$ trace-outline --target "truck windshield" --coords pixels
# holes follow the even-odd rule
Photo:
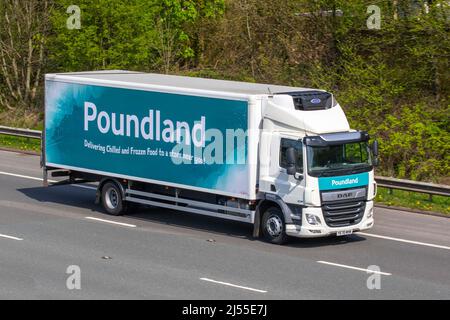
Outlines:
[[[354,143],[348,143],[339,145],[325,146],[307,146],[308,167],[308,171],[311,176],[331,176],[335,175],[356,173],[370,171],[372,167],[372,162],[368,144],[365,142],[358,142]]]

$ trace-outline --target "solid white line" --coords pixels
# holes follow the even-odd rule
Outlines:
[[[30,176],[28,176],[17,174],[5,172],[0,171],[0,174],[3,175],[21,178],[38,181],[43,181],[43,178],[39,178]],[[85,189],[94,190],[98,189],[97,188],[89,186],[73,184],[69,185],[71,186]],[[48,180],[48,182],[53,183],[59,182],[55,180]]]
[[[84,217],[87,219],[102,222],[124,226],[134,228],[136,228],[136,225],[129,224],[125,223],[118,222],[107,220],[97,218],[93,217]]]
[[[397,238],[386,236],[379,235],[367,233],[359,232],[356,234],[360,234],[366,236],[378,238],[395,241],[425,246],[437,248],[441,249],[450,250],[450,247],[441,245],[427,243],[409,240]]]
[[[241,286],[225,282],[218,281],[206,278],[200,278],[200,280],[214,283],[224,285],[233,287],[242,289],[256,292],[261,293],[267,293],[267,291],[251,288],[249,287]]]
[[[28,176],[17,174],[16,174],[5,172],[0,171],[0,174],[10,176],[22,178],[27,179],[39,181],[41,181],[44,179],[40,178],[39,178]]]
[[[84,189],[93,190],[98,190],[96,189],[98,188],[89,186],[76,184],[71,184],[70,186]]]
[[[0,237],[3,238],[14,240],[21,241],[24,239],[16,237],[15,237],[2,234],[0,234]]]
[[[346,265],[340,264],[324,261],[317,261],[318,263],[330,265],[344,268],[361,271],[368,273],[372,273],[389,276],[393,274],[390,273],[380,272],[378,271],[367,269],[360,268]]]
[[[450,250],[450,247],[448,246],[439,245],[421,242],[391,237],[361,232],[357,232],[357,234],[365,235],[366,236],[378,238],[395,241],[425,246],[437,248],[441,249]],[[3,175],[11,176],[38,181],[43,181],[43,179],[41,178],[34,177],[23,175],[11,173],[0,171],[0,174]],[[96,190],[96,188],[94,187],[82,185],[77,185],[75,184],[70,186],[86,189],[92,190]],[[54,183],[58,181],[52,180],[47,180],[52,183]]]

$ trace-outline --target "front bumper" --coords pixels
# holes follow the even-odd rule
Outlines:
[[[313,238],[324,237],[328,236],[335,235],[339,232],[346,231],[351,231],[355,232],[360,231],[367,230],[373,227],[374,223],[373,212],[373,201],[368,201],[366,204],[364,215],[361,221],[357,224],[349,226],[333,228],[326,225],[322,212],[321,208],[310,207],[303,210],[302,225],[288,224],[286,226],[286,234],[290,236],[302,238]],[[311,214],[315,215],[319,217],[321,221],[321,225],[311,225],[307,222],[305,218],[306,214]],[[372,213],[372,217],[368,217],[369,213]]]

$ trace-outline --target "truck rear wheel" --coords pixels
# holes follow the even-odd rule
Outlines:
[[[285,224],[283,214],[280,209],[275,207],[271,207],[264,212],[262,220],[262,229],[264,237],[267,241],[271,243],[280,245],[285,243],[288,239],[285,230]]]
[[[111,182],[106,182],[102,189],[102,203],[104,208],[108,214],[116,216],[123,215],[125,211],[125,208],[121,190],[115,183]]]

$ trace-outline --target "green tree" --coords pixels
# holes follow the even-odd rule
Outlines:
[[[68,15],[65,10],[73,1],[67,0],[54,0],[59,4],[53,11],[53,24],[55,35],[52,45],[52,59],[58,69],[68,71],[124,68],[143,71],[148,70],[161,70],[167,73],[172,69],[176,69],[179,64],[194,57],[194,52],[191,46],[190,37],[184,30],[200,19],[214,17],[223,10],[223,3],[219,0],[212,1],[158,0],[128,0],[124,1],[102,0],[82,0],[78,2],[81,12],[81,29],[70,30],[66,28],[66,22]]]
[[[69,17],[65,10],[73,3],[69,0],[55,0],[58,4],[52,12],[52,17],[54,36],[51,46],[51,59],[54,64],[53,69],[70,71],[125,68],[130,69],[142,69],[142,66],[147,66],[149,60],[153,58],[148,48],[155,44],[157,35],[155,29],[151,27],[156,8],[148,1],[138,0],[117,1],[107,0],[82,0],[77,2],[81,10],[81,29],[75,29],[71,30],[66,27],[66,22]]]
[[[48,15],[51,5],[51,1],[45,0],[41,1],[37,0],[22,1],[16,0],[5,0],[0,2],[0,109],[8,109],[0,118],[17,116],[35,122],[37,118],[37,111],[41,102],[44,67],[47,60],[46,49],[47,40],[50,30]]]

